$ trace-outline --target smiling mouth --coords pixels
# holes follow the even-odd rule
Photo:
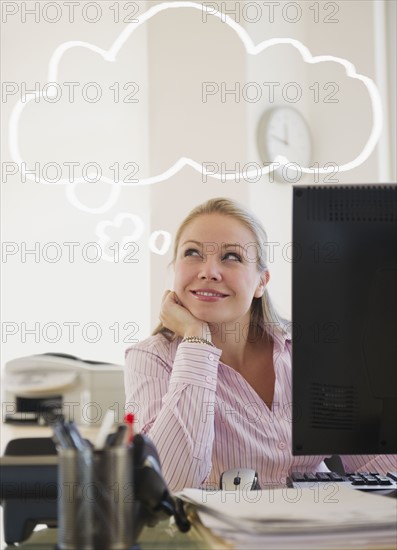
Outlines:
[[[227,297],[227,295],[225,294],[215,292],[205,291],[191,291],[193,295],[199,296],[210,297],[216,297],[220,298]]]

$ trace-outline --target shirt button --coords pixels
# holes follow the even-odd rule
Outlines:
[[[278,449],[284,450],[286,447],[286,443],[284,442],[279,442],[278,447],[280,448]]]
[[[206,379],[206,380],[208,383],[212,383],[213,382],[213,378],[211,376],[207,376]]]
[[[281,477],[281,479],[280,480],[282,484],[286,484],[286,477]]]
[[[213,361],[215,357],[214,356],[213,354],[209,354],[208,356],[209,360]]]

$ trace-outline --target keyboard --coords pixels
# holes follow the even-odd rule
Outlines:
[[[314,484],[320,483],[321,484],[327,483],[347,486],[356,489],[367,491],[397,491],[397,472],[388,472],[385,476],[376,472],[367,472],[347,473],[341,476],[335,472],[323,472],[307,473],[293,472],[287,479],[287,485],[290,487],[303,487],[312,488]]]

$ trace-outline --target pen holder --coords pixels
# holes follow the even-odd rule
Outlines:
[[[73,449],[60,449],[59,456],[58,481],[59,486],[58,503],[58,550],[125,550],[133,547],[133,496],[133,463],[132,450],[120,445],[100,450],[89,448],[81,450]]]

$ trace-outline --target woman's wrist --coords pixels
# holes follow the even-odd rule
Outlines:
[[[201,323],[196,325],[187,327],[182,335],[184,339],[187,338],[196,338],[203,339],[209,341],[212,345],[211,333],[207,324],[205,323]]]
[[[209,340],[205,338],[198,336],[186,336],[182,339],[182,343],[185,342],[193,343],[206,344],[211,346],[214,347],[214,344]]]

